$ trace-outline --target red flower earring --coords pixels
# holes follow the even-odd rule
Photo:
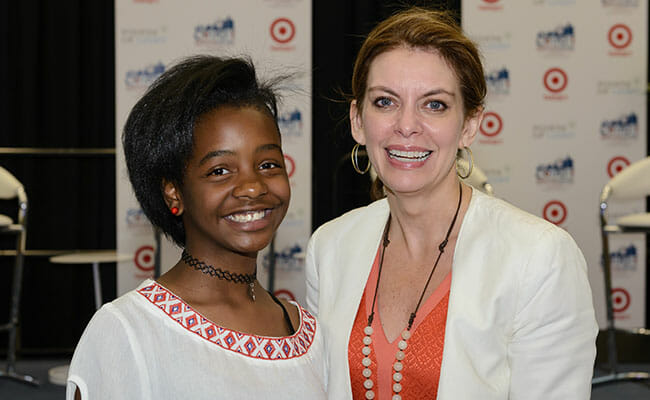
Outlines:
[[[179,208],[177,207],[172,207],[170,210],[173,215],[178,215],[179,213]]]

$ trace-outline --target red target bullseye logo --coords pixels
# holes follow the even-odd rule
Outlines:
[[[631,298],[629,292],[622,288],[612,288],[612,306],[614,312],[623,312],[629,308],[631,302]]]
[[[295,172],[296,167],[294,159],[290,156],[286,154],[284,156],[287,173],[288,177],[291,178]]]
[[[274,290],[274,295],[278,298],[283,298],[283,299],[295,301],[296,300],[294,295],[291,291],[284,289],[280,289],[275,291]]]
[[[485,112],[484,116],[479,129],[482,134],[489,137],[493,137],[497,135],[501,132],[503,126],[503,122],[501,118],[497,113],[493,112]]]
[[[272,22],[270,28],[270,32],[272,39],[281,44],[285,44],[289,42],[294,38],[296,31],[295,26],[291,20],[287,18],[278,18]]]
[[[134,261],[137,268],[143,271],[153,271],[155,262],[154,251],[153,246],[142,246],[135,252]]]
[[[543,218],[552,223],[558,225],[562,224],[566,220],[567,214],[567,208],[562,202],[557,200],[553,200],[548,202],[544,207],[543,212]]]
[[[612,178],[619,173],[625,168],[630,165],[630,161],[625,157],[621,156],[618,156],[613,158],[608,162],[607,167],[607,172],[610,178]]]
[[[612,26],[608,32],[608,40],[611,46],[617,49],[623,49],[627,47],[631,43],[632,39],[632,31],[627,25],[623,24],[617,24]]]
[[[568,81],[568,77],[566,73],[560,68],[549,68],[544,75],[543,79],[543,83],[547,90],[553,93],[558,93],[563,91],[567,87]]]

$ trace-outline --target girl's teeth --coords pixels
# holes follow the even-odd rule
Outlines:
[[[261,211],[249,212],[229,215],[227,218],[235,222],[241,223],[245,223],[255,221],[263,218],[265,214],[264,210]]]

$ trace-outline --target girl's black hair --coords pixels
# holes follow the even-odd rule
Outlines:
[[[272,116],[277,129],[277,99],[271,85],[259,82],[252,62],[245,58],[229,58],[201,55],[186,58],[163,73],[149,88],[132,109],[124,127],[122,139],[128,174],[136,197],[150,222],[182,248],[185,244],[185,232],[181,217],[173,216],[163,198],[163,180],[174,183],[178,188],[182,185],[186,164],[192,153],[194,126],[203,114],[224,106],[241,107],[253,107]]]

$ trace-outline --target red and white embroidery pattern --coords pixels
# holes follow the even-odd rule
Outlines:
[[[279,338],[259,336],[237,332],[216,325],[205,318],[176,296],[165,288],[156,283],[138,289],[138,292],[186,329],[227,350],[233,351],[249,357],[273,360],[282,359],[289,359],[301,356],[307,352],[313,341],[316,329],[316,322],[314,317],[306,310],[299,306],[301,321],[300,327],[292,336]]]

